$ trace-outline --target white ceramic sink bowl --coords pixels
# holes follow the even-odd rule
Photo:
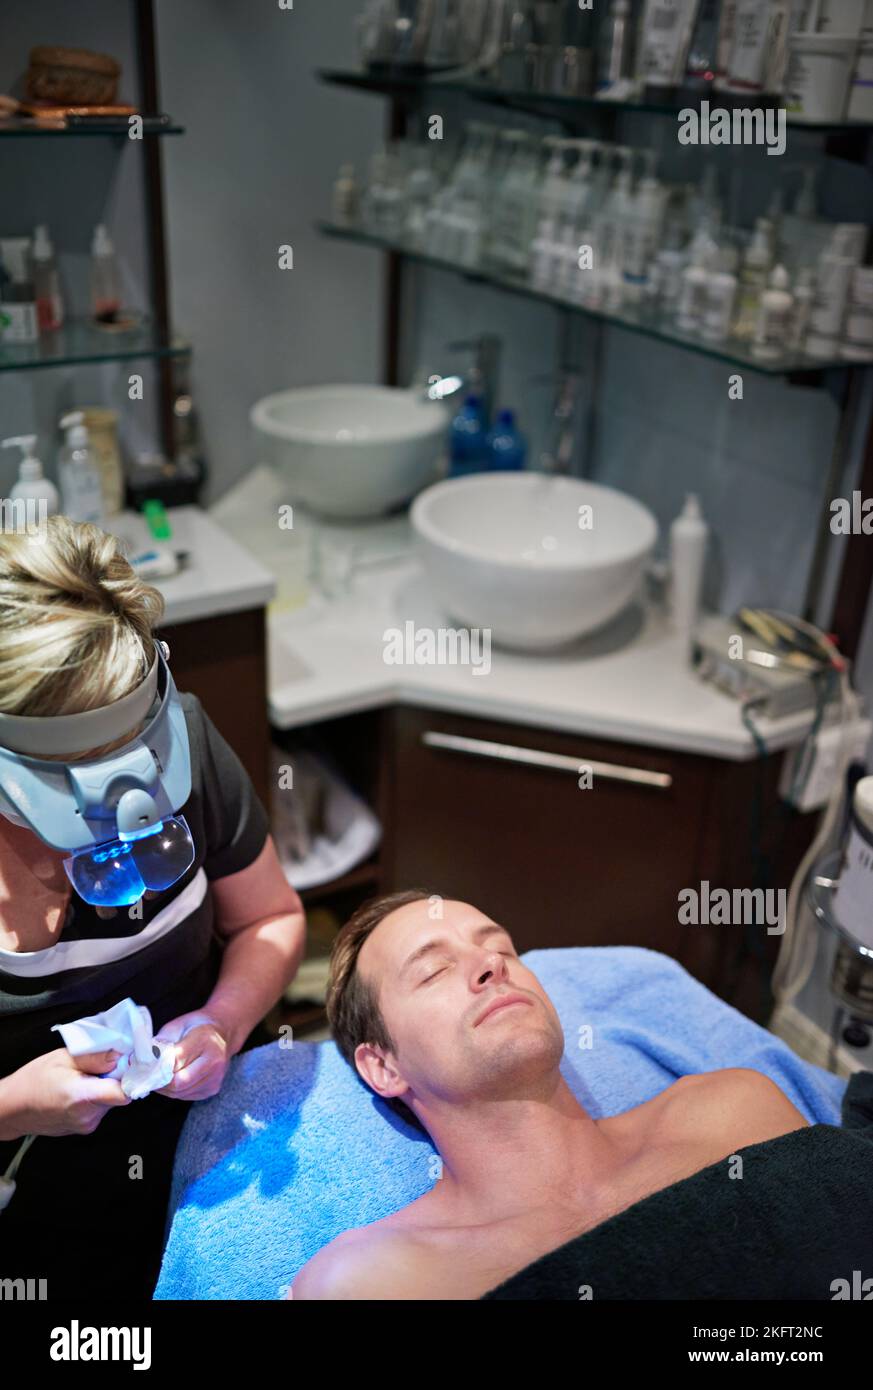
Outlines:
[[[259,400],[250,415],[260,449],[259,461],[269,462],[288,483],[290,498],[323,515],[350,519],[377,516],[404,502],[434,479],[446,437],[448,418],[444,406],[421,399],[414,391],[374,386],[325,386],[282,391]]]
[[[621,492],[585,481],[532,473],[507,472],[447,480],[427,489],[414,502],[410,516],[424,566],[438,602],[462,626],[490,629],[494,643],[522,650],[545,651],[561,647],[611,621],[638,595],[646,565],[659,533],[654,516],[642,504]],[[591,507],[591,529],[579,527],[590,515],[582,507]]]

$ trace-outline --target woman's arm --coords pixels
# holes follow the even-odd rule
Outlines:
[[[215,1019],[226,1035],[231,1055],[239,1051],[249,1033],[274,1005],[298,970],[305,947],[305,913],[298,895],[286,878],[277,857],[273,839],[269,835],[258,858],[246,869],[212,882],[218,932],[227,939],[219,979],[203,1010]]]

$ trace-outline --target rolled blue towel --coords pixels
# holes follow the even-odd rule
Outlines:
[[[375,1221],[419,1197],[435,1180],[434,1151],[429,1140],[372,1095],[331,1043],[296,1042],[290,1047],[275,1042],[236,1057],[219,1096],[191,1108],[177,1151],[167,1245],[155,1299],[273,1299],[281,1297],[302,1265],[340,1232]],[[581,1104],[596,1118],[616,1114],[648,1100],[683,1075],[732,1067],[754,1068],[773,1079],[810,1122],[838,1124],[845,1080],[800,1059],[785,1043],[716,997],[668,956],[638,947],[586,947],[529,951],[522,959],[541,981],[561,1018],[566,1044],[561,1071]]]

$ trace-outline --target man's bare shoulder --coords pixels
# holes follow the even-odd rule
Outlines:
[[[766,1141],[807,1126],[808,1122],[776,1083],[762,1073],[750,1068],[727,1068],[712,1072],[686,1075],[666,1091],[661,1123],[664,1133],[682,1142],[695,1138],[724,1140],[736,1148]]]
[[[416,1251],[414,1239],[404,1231],[378,1221],[370,1226],[352,1229],[335,1238],[304,1265],[293,1281],[288,1297],[295,1300],[397,1300],[415,1298],[412,1290]]]

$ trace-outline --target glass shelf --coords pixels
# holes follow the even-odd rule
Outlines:
[[[5,342],[0,337],[0,372],[26,370],[148,358],[156,358],[187,355],[191,350],[189,345],[177,339],[167,343],[162,341],[154,324],[146,322],[124,331],[110,331],[85,321],[73,320],[56,332],[40,335],[39,341],[32,343]]]
[[[37,137],[105,136],[129,139],[129,124],[127,118],[81,117],[68,120],[67,124],[61,128],[38,125],[27,119],[0,119],[0,138]],[[143,121],[143,136],[179,135],[184,133],[184,128],[165,116],[144,116]]]
[[[324,68],[317,74],[323,82],[383,95],[399,96],[441,92],[463,94],[476,100],[499,106],[508,106],[557,119],[564,119],[572,115],[601,115],[606,117],[623,112],[638,112],[676,117],[685,108],[699,109],[701,100],[705,98],[714,106],[728,108],[749,106],[749,99],[718,92],[704,93],[670,89],[662,95],[657,89],[647,89],[639,98],[624,102],[600,100],[593,96],[567,96],[532,90],[513,90],[502,88],[481,78],[455,72],[437,73],[427,76],[404,73],[401,69],[347,71]],[[873,122],[842,121],[832,122],[812,122],[788,114],[786,123],[794,129],[817,133],[871,134]],[[757,97],[756,106],[776,106],[779,99],[772,97]]]
[[[760,361],[746,344],[735,339],[712,342],[683,332],[670,321],[655,318],[649,310],[626,307],[618,311],[592,309],[535,287],[526,279],[486,268],[466,267],[368,232],[361,228],[350,228],[327,222],[319,222],[318,229],[328,236],[398,254],[412,261],[452,272],[473,280],[610,325],[621,327],[641,335],[716,359],[733,366],[772,377],[809,378],[829,369],[873,366],[873,356],[869,361],[821,360],[793,354],[771,361]]]

